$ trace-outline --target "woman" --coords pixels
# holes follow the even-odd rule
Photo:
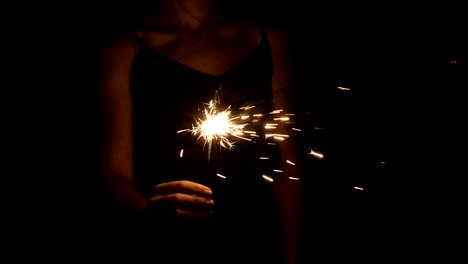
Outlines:
[[[210,263],[227,263],[254,262],[299,264],[299,236],[302,225],[302,187],[300,181],[291,179],[301,178],[300,159],[292,136],[284,142],[276,143],[254,137],[236,140],[234,149],[221,148],[215,140],[212,147],[196,135],[191,135],[196,121],[203,119],[203,109],[210,107],[203,103],[215,102],[218,110],[231,110],[233,115],[249,115],[249,128],[263,132],[252,118],[254,113],[270,118],[272,110],[281,110],[285,113],[294,113],[287,49],[284,33],[257,14],[244,12],[242,6],[227,2],[202,0],[193,1],[163,0],[134,29],[113,39],[103,53],[99,71],[105,118],[104,167],[104,183],[107,197],[106,208],[111,208],[112,221],[119,223],[118,227],[132,235],[133,241],[121,240],[145,249],[149,256],[156,256],[171,263],[199,260]],[[275,133],[290,133],[284,124]],[[261,155],[271,157],[270,162],[262,163]],[[256,106],[248,111],[245,106]],[[297,162],[295,166],[285,160]]]

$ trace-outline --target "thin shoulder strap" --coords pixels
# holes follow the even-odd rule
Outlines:
[[[266,45],[268,44],[268,40],[267,27],[265,22],[263,18],[259,18],[258,20],[257,18],[259,28],[261,35],[261,42],[260,40],[261,45]]]
[[[140,53],[142,49],[144,49],[146,45],[145,45],[144,41],[140,36],[138,33],[138,29],[134,27],[130,33],[132,38],[133,37],[134,38],[136,43],[135,48],[135,58]]]

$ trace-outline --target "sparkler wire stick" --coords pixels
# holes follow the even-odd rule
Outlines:
[[[219,89],[215,91],[215,96],[213,102],[213,108],[216,112],[220,104],[220,99],[219,90],[221,89],[222,85],[222,83]],[[213,144],[212,140],[209,140],[208,145],[208,161],[210,161],[212,148],[213,148]]]

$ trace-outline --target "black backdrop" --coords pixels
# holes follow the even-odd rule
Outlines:
[[[442,6],[368,3],[364,4],[330,2],[326,4],[295,1],[266,1],[261,6],[281,16],[288,28],[293,49],[296,85],[301,88],[298,100],[304,120],[304,149],[318,148],[326,154],[324,161],[305,156],[309,177],[306,181],[307,207],[307,259],[316,260],[321,256],[332,256],[320,250],[363,252],[371,248],[397,257],[415,249],[409,249],[414,243],[438,248],[465,229],[460,207],[464,192],[462,182],[465,174],[464,103],[463,90],[466,86],[466,44],[463,39],[465,29],[461,6],[447,3]],[[27,62],[34,80],[33,100],[26,113],[35,120],[27,125],[36,132],[18,140],[31,148],[28,156],[20,158],[18,191],[34,194],[35,200],[25,199],[30,211],[26,210],[26,217],[37,219],[36,231],[44,231],[44,223],[61,233],[58,237],[67,242],[85,234],[92,241],[92,232],[74,232],[93,226],[94,204],[98,189],[100,125],[95,82],[95,69],[100,47],[107,33],[125,25],[140,10],[136,4],[101,3],[61,3],[46,11],[29,12],[41,18],[30,21],[28,31],[18,31],[25,37],[20,50],[27,55],[16,61]],[[31,191],[22,190],[25,166],[32,181]],[[394,247],[388,242],[396,240],[399,247]],[[351,88],[347,92],[337,87]]]

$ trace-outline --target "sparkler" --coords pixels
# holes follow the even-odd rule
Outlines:
[[[192,129],[186,130],[184,131],[190,131],[193,135],[198,136],[197,139],[203,138],[204,142],[204,145],[208,144],[208,161],[210,160],[211,152],[215,142],[219,143],[220,147],[231,149],[234,147],[234,142],[229,139],[232,137],[250,141],[251,139],[244,137],[244,128],[248,123],[239,123],[239,120],[242,120],[242,116],[235,116],[231,115],[231,110],[230,106],[223,110],[220,110],[220,100],[219,91],[217,90],[215,94],[215,98],[209,102],[204,110],[204,119],[198,118],[196,121],[196,125],[192,125]]]
[[[220,149],[225,148],[231,150],[235,144],[235,139],[257,142],[258,137],[263,136],[267,145],[277,145],[277,143],[271,141],[281,142],[289,138],[290,135],[284,130],[284,125],[296,123],[290,120],[294,114],[285,113],[280,109],[272,111],[268,113],[255,113],[250,109],[256,108],[255,105],[251,105],[243,106],[238,108],[239,113],[233,114],[231,111],[231,105],[223,109],[221,105],[220,94],[221,87],[215,91],[215,97],[208,103],[203,103],[206,105],[202,112],[202,117],[196,118],[192,128],[180,130],[177,132],[190,132],[198,140],[203,139],[203,147],[207,146],[208,158],[209,163],[214,147],[218,146]],[[256,123],[261,126],[255,126],[261,129],[260,135],[256,133],[255,128],[250,130],[246,129],[248,125],[252,125]],[[274,181],[271,176],[265,174],[261,176],[268,181]],[[279,169],[272,169],[274,174],[284,172]],[[259,160],[268,160],[271,158],[264,156],[260,156]],[[294,162],[286,159],[287,164],[294,166]],[[301,129],[292,127],[292,130],[298,132],[302,131]],[[217,173],[217,177],[226,178],[224,175]],[[298,180],[298,178],[290,177],[291,180]],[[311,153],[320,156],[318,152]],[[181,150],[180,157],[184,154]],[[277,129],[284,133],[278,133]]]

